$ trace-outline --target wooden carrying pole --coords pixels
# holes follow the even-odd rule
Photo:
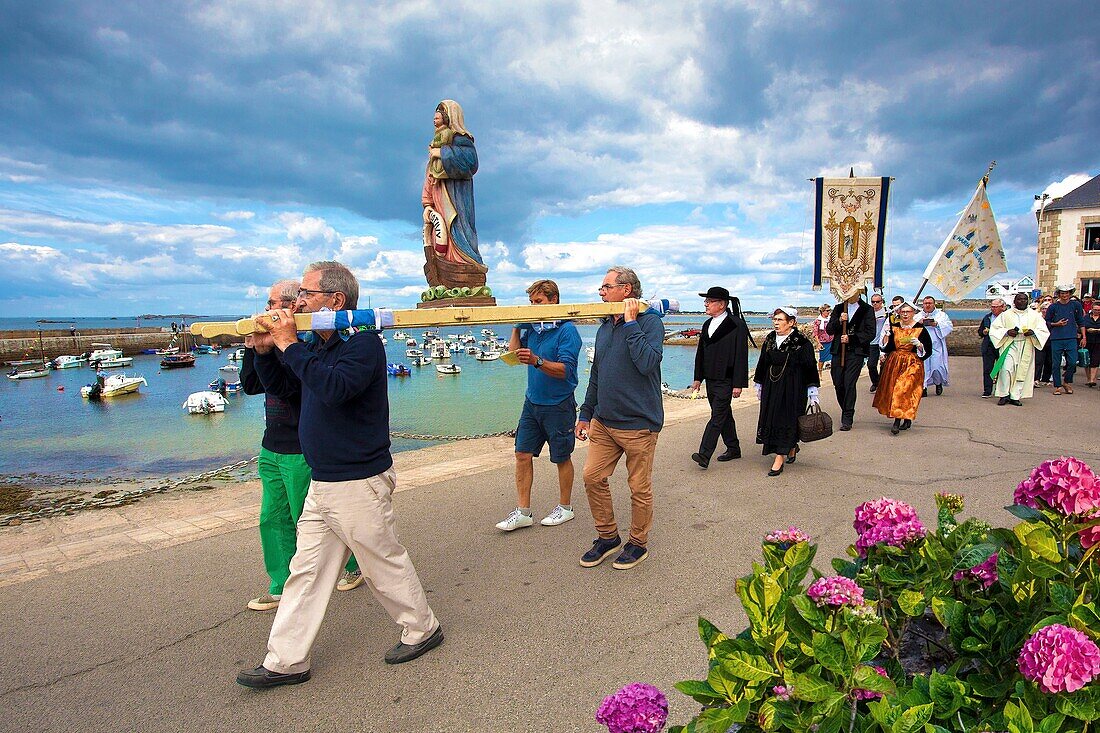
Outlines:
[[[396,328],[415,328],[490,324],[527,323],[620,315],[624,313],[624,303],[558,304],[507,306],[491,306],[388,310],[382,309],[294,314],[297,331],[324,330],[364,325],[378,330]],[[190,333],[208,338],[221,335],[240,336],[249,335],[260,330],[251,317],[232,322],[195,322],[190,325]],[[656,307],[657,312],[674,311],[676,307],[667,307],[668,301],[656,301],[653,305],[642,303],[641,311]],[[337,315],[343,318],[333,327],[332,321]]]

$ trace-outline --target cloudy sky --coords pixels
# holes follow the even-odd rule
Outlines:
[[[646,291],[696,302],[695,292],[713,283],[728,286],[751,308],[822,300],[812,290],[811,176],[848,173],[895,176],[887,234],[888,291],[910,293],[991,160],[999,162],[988,188],[1014,275],[1033,272],[1036,234],[1032,197],[1043,190],[1061,194],[1100,172],[1100,21],[1094,2],[813,2],[809,0],[645,3],[583,2],[334,2],[329,0],[190,2],[71,2],[0,0],[0,266],[8,276],[0,302],[3,316],[122,315],[147,312],[240,313],[257,309],[264,287],[313,260],[336,258],[353,265],[374,305],[409,307],[423,289],[419,196],[434,107],[444,97],[461,102],[482,163],[475,182],[478,233],[493,287],[501,303],[525,302],[524,286],[539,276],[557,279],[567,300],[592,300],[605,267],[621,262],[637,268]]]

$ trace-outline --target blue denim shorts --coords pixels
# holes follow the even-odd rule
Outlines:
[[[824,363],[829,363],[832,361],[831,346],[830,344],[826,344],[819,350],[818,357],[819,362]]]
[[[557,405],[536,405],[525,399],[518,425],[515,442],[515,452],[539,456],[544,444],[549,444],[551,462],[557,464],[563,463],[569,459],[575,447],[575,435],[574,430],[577,418],[575,397],[571,396]]]

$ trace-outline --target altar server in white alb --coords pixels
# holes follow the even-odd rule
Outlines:
[[[941,309],[937,308],[935,299],[931,296],[925,296],[922,301],[922,312],[917,316],[931,337],[933,348],[932,354],[925,364],[925,387],[924,394],[927,394],[927,388],[934,385],[936,394],[942,395],[944,386],[949,385],[948,366],[948,353],[946,341],[947,337],[953,330],[953,325],[946,312]]]
[[[996,373],[994,391],[1000,406],[1008,404],[1022,406],[1022,399],[1032,397],[1034,386],[1034,358],[1036,351],[1043,348],[1049,338],[1049,330],[1042,315],[1029,307],[1029,296],[1025,293],[1016,293],[1013,302],[1013,308],[1003,312],[992,321],[989,331],[989,337],[1000,354],[994,368]]]

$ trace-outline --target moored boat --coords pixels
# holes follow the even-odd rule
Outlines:
[[[193,353],[197,355],[216,355],[220,354],[220,350],[213,346],[208,344],[194,346]]]
[[[421,350],[413,348],[408,348],[405,353],[406,357],[415,358],[423,356],[423,352]]]
[[[148,386],[145,378],[138,376],[127,376],[122,373],[107,375],[99,373],[95,384],[81,387],[81,396],[90,399],[95,399],[119,396],[138,392],[139,387],[143,385]]]
[[[437,372],[443,374],[459,374],[462,368],[454,364],[439,364],[435,366]]]
[[[12,369],[7,374],[8,378],[14,380],[20,380],[47,377],[49,374],[49,366],[47,362],[40,360],[27,360],[11,362]]]
[[[494,351],[480,351],[475,355],[475,359],[479,361],[488,361],[499,360],[501,353]]]
[[[392,376],[408,376],[412,373],[407,365],[399,363],[389,363],[387,366],[387,373]]]
[[[53,369],[63,369],[80,367],[88,362],[88,354],[80,355],[64,355],[56,357],[52,362]]]
[[[225,411],[225,407],[228,403],[227,399],[219,393],[212,391],[201,391],[190,394],[183,404],[183,408],[190,414],[206,414],[221,413]]]
[[[231,361],[243,361],[245,350],[244,348],[237,348],[227,357]]]
[[[187,368],[194,367],[196,363],[196,358],[192,353],[180,354],[169,354],[164,356],[160,363],[161,369],[168,369]]]
[[[114,348],[110,344],[96,343],[91,344],[93,351],[89,354],[88,365],[96,370],[114,368],[126,367],[132,365],[133,361],[133,357],[124,357],[122,351]]]
[[[419,367],[424,366],[431,364],[432,360],[430,357],[421,356],[413,358],[412,362],[413,366]]]

